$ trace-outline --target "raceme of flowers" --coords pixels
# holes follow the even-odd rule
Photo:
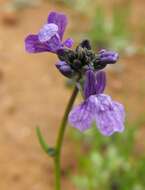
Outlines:
[[[95,122],[98,129],[103,135],[108,136],[112,135],[115,132],[122,132],[124,129],[125,113],[123,105],[117,102],[112,100],[110,96],[104,94],[104,90],[106,85],[106,76],[104,71],[101,71],[109,64],[115,64],[118,59],[118,53],[112,51],[108,51],[103,49],[98,52],[94,52],[91,47],[89,40],[82,40],[75,49],[71,49],[73,43],[73,39],[69,38],[63,41],[63,37],[67,24],[67,18],[64,14],[55,12],[51,12],[48,17],[46,24],[44,24],[37,34],[31,34],[26,37],[25,42],[25,46],[26,50],[30,53],[50,52],[58,55],[59,61],[56,65],[56,67],[60,72],[63,75],[73,80],[77,83],[79,83],[83,90],[84,101],[79,105],[73,108],[69,114],[69,118],[68,119],[70,124],[81,131],[84,131],[91,127],[92,123]]]

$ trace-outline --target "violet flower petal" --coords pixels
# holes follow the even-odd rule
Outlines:
[[[121,120],[124,122],[125,120],[125,113],[124,106],[118,102],[114,101],[113,100],[114,106],[118,108],[118,113],[121,113],[119,115]]]
[[[39,35],[35,35],[31,34],[33,35],[28,35],[25,40],[25,45],[26,51],[30,52],[28,53],[33,53],[48,52],[56,53],[57,50],[61,48],[61,43],[58,37],[57,39],[57,36],[53,36],[48,42],[42,43],[39,41],[38,36]]]
[[[96,94],[98,94],[103,93],[106,85],[106,75],[104,71],[100,71],[98,72],[97,73],[96,78],[97,82],[96,87]]]
[[[112,101],[110,97],[104,94],[101,94],[97,96],[98,101],[96,106],[98,107],[96,114],[96,121],[97,127],[102,134],[106,136],[110,136],[111,135],[115,132],[122,132],[124,129],[124,125],[125,113],[124,109],[122,105],[116,102]]]
[[[55,12],[51,12],[48,17],[48,23],[53,23],[57,25],[58,27],[58,33],[60,37],[61,41],[66,27],[67,25],[67,17],[63,14]]]
[[[86,100],[89,96],[90,96],[95,94],[96,92],[96,81],[95,74],[92,70],[88,70],[86,73],[86,77],[84,87],[84,94]]]
[[[52,24],[46,24],[41,28],[39,33],[38,34],[38,38],[41,43],[43,43],[49,41],[52,37],[56,35],[58,30],[58,26],[56,24],[50,23]]]
[[[48,48],[47,44],[45,43],[40,43],[39,38],[38,40],[38,35],[36,35],[30,34],[32,35],[28,35],[25,40],[25,47],[26,51],[28,51],[30,53],[37,53],[42,52],[49,51]]]
[[[70,124],[75,128],[79,129],[82,132],[90,128],[92,123],[95,118],[95,111],[96,107],[95,105],[97,104],[93,101],[96,101],[96,97],[94,96],[90,96],[88,99],[78,106],[77,106],[74,108],[72,110],[69,115],[68,119]]]
[[[62,47],[62,45],[60,39],[56,34],[55,36],[54,36],[47,42],[45,43],[47,43],[47,47],[50,52],[54,53],[58,52],[56,51]]]

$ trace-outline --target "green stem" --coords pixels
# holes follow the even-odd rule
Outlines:
[[[67,125],[67,121],[69,113],[73,105],[75,100],[78,93],[78,89],[76,86],[73,91],[72,95],[69,101],[64,114],[61,124],[57,140],[56,145],[56,154],[54,159],[55,167],[55,190],[61,190],[61,152],[64,136],[65,130]]]

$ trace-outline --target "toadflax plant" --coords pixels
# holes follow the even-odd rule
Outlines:
[[[44,151],[54,159],[55,169],[55,190],[61,190],[61,152],[64,136],[64,135],[68,120],[72,127],[76,128],[82,132],[86,130],[91,127],[92,122],[96,121],[96,126],[100,133],[105,136],[109,136],[116,132],[122,132],[124,128],[125,113],[123,105],[114,100],[109,96],[103,93],[105,89],[106,83],[106,76],[104,71],[101,71],[109,64],[114,64],[118,59],[118,55],[116,52],[108,51],[104,49],[98,52],[94,52],[91,48],[90,42],[87,40],[83,40],[74,50],[70,48],[73,46],[73,41],[70,37],[64,41],[62,40],[65,29],[67,25],[67,17],[63,14],[55,12],[51,12],[48,17],[47,21],[37,34],[31,34],[26,37],[25,42],[25,46],[26,50],[30,53],[49,52],[56,54],[60,61],[56,65],[56,67],[61,74],[68,78],[73,79],[75,86],[65,111],[60,127],[56,144],[53,148],[49,147],[46,143],[41,133],[39,128],[37,128],[37,133],[39,141]],[[81,91],[83,98],[83,102],[79,105],[73,108],[72,108],[75,100],[79,91]]]

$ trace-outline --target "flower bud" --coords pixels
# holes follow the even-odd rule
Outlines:
[[[67,48],[71,48],[72,47],[74,42],[73,39],[69,38],[66,40],[65,40],[64,44]]]
[[[70,65],[63,61],[61,61],[57,64],[56,65],[57,69],[61,72],[61,74],[65,75],[64,76],[69,78],[73,76],[74,72]]]
[[[98,58],[99,56],[99,62],[102,64],[112,64],[116,63],[117,59],[118,61],[119,56],[117,52],[109,51],[108,51],[104,49],[102,49],[99,53]]]
[[[82,64],[80,60],[75,59],[72,64],[72,67],[76,70],[80,69],[82,66]]]
[[[69,49],[64,48],[60,48],[62,49],[57,50],[57,54],[58,58],[62,61],[64,61],[68,63],[72,62],[72,61],[75,57],[74,51]]]
[[[88,50],[92,50],[91,49],[90,41],[86,39],[84,40],[80,43],[80,46],[83,48],[87,48]]]

